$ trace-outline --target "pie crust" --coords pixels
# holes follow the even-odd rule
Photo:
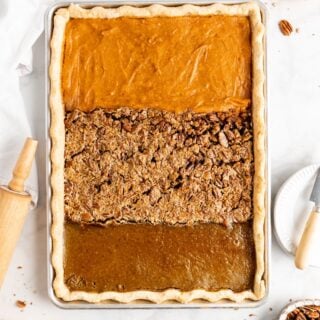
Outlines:
[[[95,7],[91,9],[85,9],[75,5],[60,9],[56,13],[54,19],[54,28],[51,41],[51,61],[49,69],[49,74],[51,83],[49,100],[51,113],[50,135],[51,139],[51,163],[52,167],[51,176],[52,197],[51,201],[52,223],[51,229],[52,243],[52,263],[55,273],[53,285],[56,296],[66,301],[81,300],[93,303],[112,301],[123,303],[131,303],[143,300],[155,303],[161,303],[172,301],[183,303],[189,303],[197,301],[216,302],[223,299],[227,299],[236,302],[243,302],[247,300],[261,300],[265,294],[265,227],[266,209],[265,205],[266,179],[265,130],[266,132],[264,97],[264,62],[263,41],[264,29],[261,19],[260,9],[256,3],[250,2],[236,5],[213,4],[207,6],[185,5],[177,7],[168,7],[160,5],[152,5],[148,7],[140,8],[128,6],[123,6],[116,8]],[[72,18],[114,18],[127,16],[134,17],[174,16],[184,16],[187,15],[242,15],[250,17],[252,37],[252,68],[253,72],[252,93],[252,114],[254,141],[254,166],[255,172],[254,176],[253,211],[253,227],[256,257],[256,270],[253,290],[236,293],[230,290],[222,290],[215,292],[210,292],[203,290],[194,290],[187,292],[182,292],[177,289],[170,289],[160,292],[145,291],[119,292],[108,292],[96,293],[80,291],[70,291],[64,282],[63,250],[64,246],[63,238],[64,228],[64,143],[65,139],[64,116],[64,106],[61,88],[61,71],[63,50],[64,34],[67,22]]]

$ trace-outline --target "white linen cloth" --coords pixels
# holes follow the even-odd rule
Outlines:
[[[11,174],[14,164],[26,138],[32,136],[19,86],[19,77],[26,75],[32,72],[32,47],[35,42],[42,32],[44,28],[44,15],[49,5],[57,1],[52,0],[0,0],[0,185],[7,185],[11,178]],[[33,205],[37,204],[38,194],[38,189],[36,165],[34,165],[31,173],[26,185],[26,190],[32,195],[33,201]],[[37,106],[43,108],[44,104]]]
[[[19,86],[19,77],[28,74],[32,71],[32,46],[43,30],[44,14],[49,2],[44,0],[0,0],[0,185],[7,185],[11,178],[11,174],[16,160],[27,136],[32,136]],[[38,189],[36,165],[33,165],[32,171],[26,185],[26,190],[32,195],[33,205],[36,205],[38,197]],[[43,109],[44,104],[38,106]]]

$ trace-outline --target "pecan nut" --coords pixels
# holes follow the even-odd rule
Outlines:
[[[320,313],[319,306],[311,305],[306,306],[298,307],[288,314],[287,319],[288,320],[305,320],[320,319]]]
[[[279,23],[279,27],[281,32],[282,32],[283,35],[288,36],[293,32],[293,28],[290,22],[286,20],[281,20]]]

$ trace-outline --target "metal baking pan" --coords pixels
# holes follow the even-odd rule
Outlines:
[[[156,1],[148,0],[140,0],[130,1],[116,0],[105,2],[92,0],[94,1],[66,1],[53,4],[47,10],[45,16],[45,39],[46,43],[45,50],[46,72],[46,82],[45,87],[46,93],[45,97],[46,111],[46,160],[46,185],[47,197],[46,201],[47,213],[47,253],[48,283],[48,294],[54,304],[61,308],[68,309],[147,309],[151,308],[164,309],[175,308],[179,309],[190,308],[250,308],[257,307],[265,302],[269,294],[270,278],[271,237],[270,210],[270,159],[268,151],[268,124],[267,99],[268,95],[267,84],[267,43],[266,32],[264,38],[264,55],[265,81],[264,87],[265,101],[265,117],[267,128],[265,145],[266,155],[266,174],[267,188],[265,197],[266,209],[265,232],[265,269],[264,278],[266,285],[266,293],[264,298],[259,301],[252,301],[248,300],[241,303],[237,303],[225,300],[214,303],[205,302],[189,303],[190,304],[172,303],[156,304],[143,301],[129,304],[114,303],[110,302],[94,304],[83,301],[66,302],[56,296],[53,289],[54,270],[51,261],[52,246],[51,231],[52,216],[51,215],[51,188],[50,184],[51,166],[50,157],[51,143],[49,134],[50,122],[50,109],[49,105],[50,85],[49,73],[48,71],[50,63],[50,43],[53,27],[53,19],[55,11],[61,8],[69,6],[71,3],[80,5],[87,8],[96,6],[109,7],[118,7],[124,5],[129,5],[141,7],[153,4],[160,4],[168,6],[177,6],[185,4],[206,5],[215,3],[234,4],[249,2],[244,0],[225,1],[221,0],[182,1],[172,0],[160,0]],[[262,20],[266,30],[268,17],[267,8],[261,1],[257,0],[262,16]]]

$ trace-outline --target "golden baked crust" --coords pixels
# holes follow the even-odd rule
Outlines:
[[[266,181],[265,170],[266,165],[265,152],[265,117],[264,102],[263,27],[259,8],[254,2],[237,5],[227,5],[217,4],[206,6],[185,5],[180,7],[167,7],[159,5],[154,5],[144,8],[136,8],[128,6],[124,6],[114,9],[108,9],[97,7],[90,9],[85,9],[72,5],[68,8],[58,10],[54,19],[54,29],[51,44],[51,62],[49,72],[51,83],[50,101],[51,117],[50,133],[52,146],[51,153],[52,172],[51,177],[52,194],[51,207],[53,221],[51,231],[53,244],[52,261],[55,272],[55,277],[53,285],[56,296],[66,301],[77,300],[83,300],[95,303],[107,300],[111,300],[126,303],[141,299],[157,303],[162,303],[169,300],[173,300],[183,303],[189,303],[197,299],[201,299],[210,302],[215,302],[223,299],[227,299],[237,302],[242,302],[247,299],[258,300],[264,296],[265,292],[264,274],[265,270],[265,242],[264,225],[266,213],[265,202]],[[113,18],[123,16],[145,17],[160,16],[209,15],[215,14],[236,15],[250,16],[252,35],[253,74],[252,98],[253,108],[253,118],[255,167],[253,204],[254,208],[254,236],[257,264],[253,291],[249,290],[239,293],[235,293],[230,290],[223,290],[216,292],[208,292],[204,290],[195,290],[188,292],[182,292],[176,289],[169,289],[163,292],[137,291],[124,293],[114,292],[90,293],[82,291],[69,291],[64,282],[63,254],[64,196],[64,142],[65,138],[64,119],[64,108],[61,90],[61,76],[62,54],[65,28],[69,18]]]

